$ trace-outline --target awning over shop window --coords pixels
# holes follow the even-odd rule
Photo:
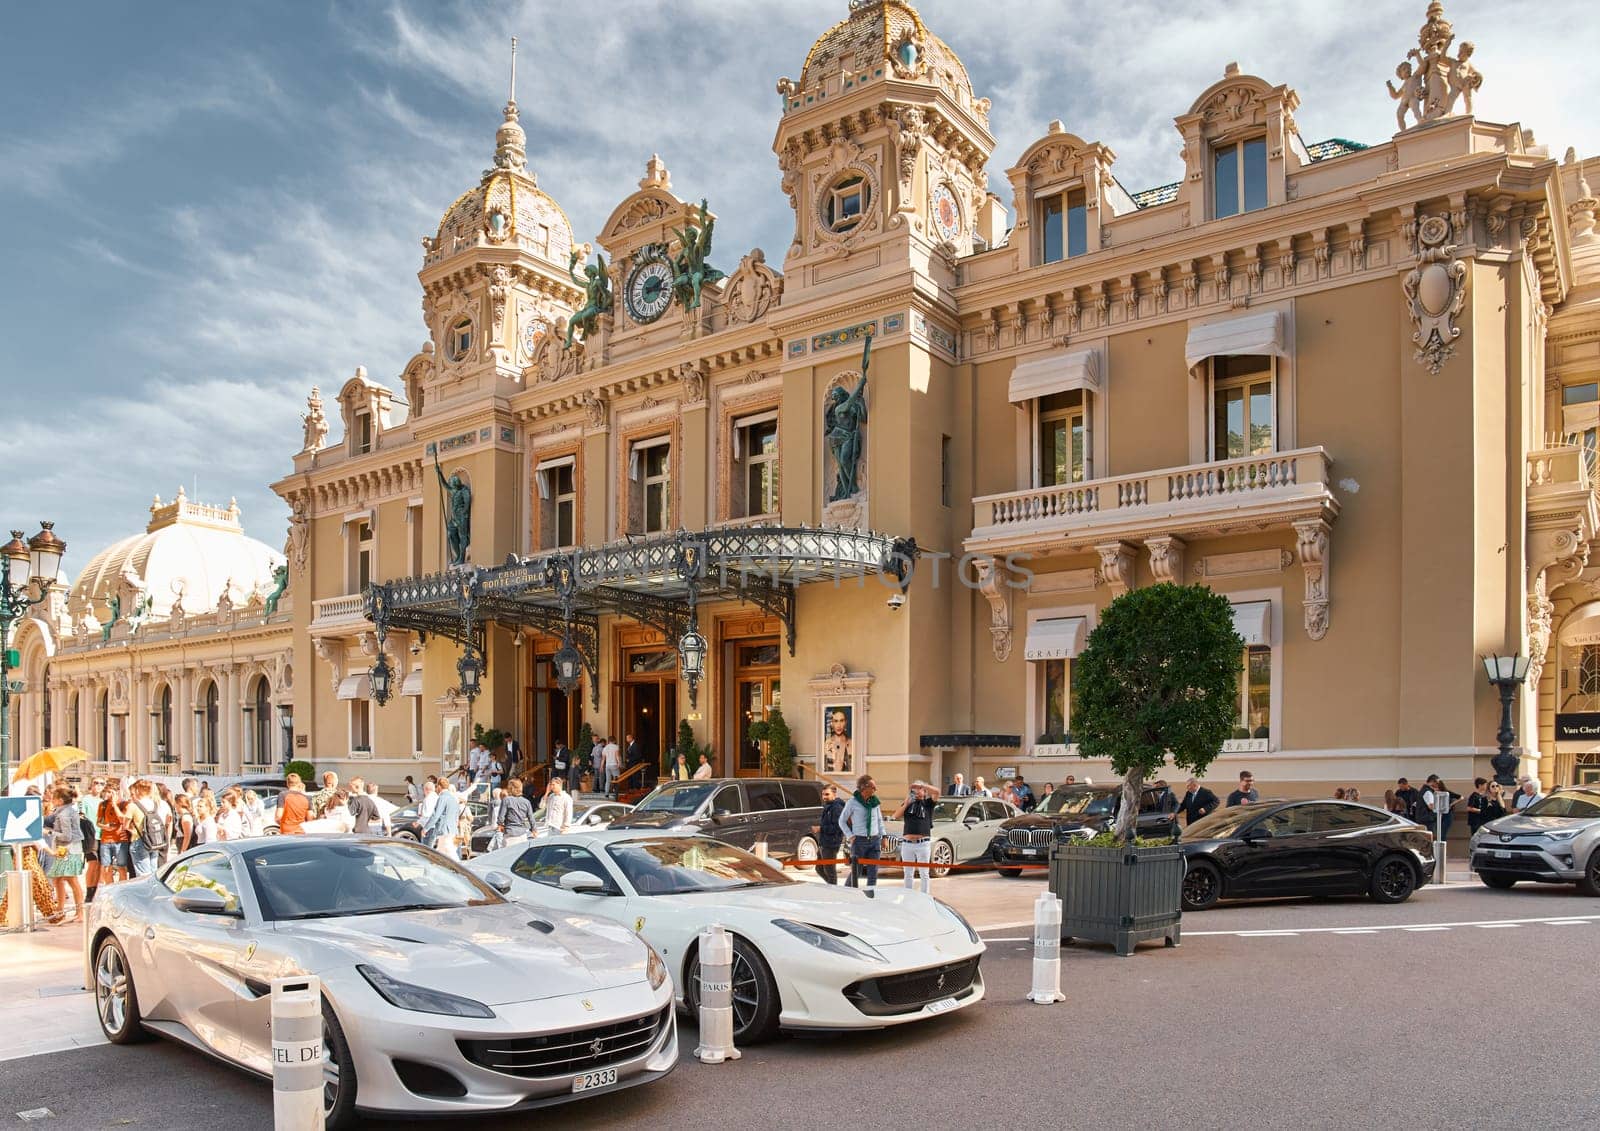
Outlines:
[[[1102,365],[1099,348],[1083,348],[1069,351],[1057,351],[1023,361],[1013,368],[1009,386],[1009,400],[1014,403],[1024,402],[1060,392],[1075,390],[1100,391]]]
[[[1186,364],[1191,370],[1208,358],[1220,356],[1263,355],[1289,356],[1284,340],[1283,319],[1280,311],[1266,311],[1196,326],[1190,325],[1186,345]]]
[[[338,687],[337,698],[341,700],[352,700],[370,698],[370,674],[365,672],[344,677]]]
[[[1578,646],[1600,643],[1600,604],[1592,603],[1579,607],[1562,622],[1559,632],[1559,642],[1565,646]]]
[[[416,668],[407,674],[402,685],[401,692],[402,696],[421,696],[423,689],[423,674],[421,668]]]
[[[1232,608],[1235,631],[1244,639],[1246,645],[1270,645],[1269,631],[1270,627],[1270,602],[1265,601],[1234,603]]]
[[[1087,617],[1067,617],[1042,619],[1034,622],[1029,626],[1025,647],[1025,659],[1029,661],[1074,658],[1081,652],[1087,637]]]

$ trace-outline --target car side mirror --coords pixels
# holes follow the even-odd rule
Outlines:
[[[213,889],[204,887],[192,887],[175,894],[173,901],[174,907],[181,911],[196,914],[219,915],[231,915],[237,913],[229,907],[227,898]]]
[[[591,873],[574,871],[565,873],[560,878],[560,886],[565,890],[578,894],[598,894],[604,891],[606,886],[604,881]]]
[[[503,895],[509,894],[512,889],[512,877],[505,872],[496,870],[488,873],[483,877],[486,883],[497,892]]]
[[[712,820],[719,823],[733,815],[731,811],[726,809],[715,809],[712,814]]]
[[[964,825],[969,828],[973,827],[980,822],[979,816],[969,815],[962,820]]]
[[[1243,834],[1242,838],[1244,842],[1252,844],[1262,840],[1271,839],[1273,835],[1270,830],[1262,826],[1258,825],[1246,830]]]

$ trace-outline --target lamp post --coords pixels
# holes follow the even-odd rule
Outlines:
[[[371,698],[381,707],[386,704],[391,696],[393,670],[389,663],[386,653],[380,651],[376,661],[370,671]]]
[[[289,762],[293,760],[293,737],[294,727],[292,711],[281,705],[278,709],[278,715],[283,742],[282,751],[282,764],[285,769]]]
[[[479,695],[482,665],[474,650],[469,646],[458,662],[457,666],[461,693],[471,701]]]
[[[552,658],[558,689],[569,695],[578,689],[581,679],[583,659],[581,654],[571,642],[570,638],[564,637],[561,646]]]
[[[705,638],[698,630],[697,625],[692,623],[678,643],[682,674],[688,686],[690,706],[695,707],[697,703],[697,691],[698,685],[704,674],[704,664],[708,645]]]
[[[1483,657],[1482,661],[1488,680],[1499,692],[1502,710],[1500,726],[1496,735],[1500,750],[1492,759],[1496,782],[1505,787],[1515,787],[1518,758],[1512,751],[1517,739],[1513,713],[1516,691],[1526,680],[1530,659],[1518,653],[1510,656],[1492,655]]]
[[[57,576],[66,545],[53,531],[53,522],[42,522],[40,532],[25,542],[21,531],[13,529],[11,541],[0,547],[0,557],[4,557],[4,571],[0,578],[0,796],[8,793],[11,755],[11,697],[14,690],[9,673],[18,660],[11,648],[13,628],[31,607],[44,601]],[[0,847],[0,871],[9,868],[10,850]],[[37,589],[38,596],[30,596],[30,588]]]

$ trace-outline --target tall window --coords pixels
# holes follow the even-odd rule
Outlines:
[[[350,592],[362,592],[372,583],[375,559],[372,521],[363,519],[352,523],[348,533],[352,540],[349,579]]]
[[[412,750],[415,755],[421,755],[423,751],[423,738],[424,716],[422,695],[409,696],[411,700],[412,730]]]
[[[1087,251],[1087,215],[1085,190],[1080,188],[1047,197],[1040,202],[1041,262],[1048,263],[1082,255]]]
[[[363,454],[372,451],[373,437],[372,416],[370,412],[362,411],[353,414],[351,428],[351,454]]]
[[[372,747],[372,738],[371,715],[372,701],[368,699],[354,699],[349,702],[350,718],[350,751],[370,751]]]
[[[158,761],[165,762],[172,760],[175,754],[172,745],[172,694],[170,685],[163,685],[158,697],[154,722],[155,754]]]
[[[217,683],[213,680],[208,682],[204,698],[202,722],[202,742],[201,761],[210,764],[217,764],[219,751],[218,747],[220,712],[220,696]]]
[[[539,530],[541,549],[554,549],[576,545],[576,515],[577,499],[574,457],[568,456],[542,462],[536,471],[539,494],[540,516]]]
[[[68,702],[67,739],[69,744],[81,747],[80,734],[80,702],[79,693],[75,691],[70,694]]]
[[[252,762],[256,764],[266,764],[270,763],[271,741],[271,709],[268,694],[268,682],[266,678],[258,676],[255,685],[253,699],[251,754]]]
[[[1040,710],[1038,741],[1042,744],[1065,744],[1069,733],[1071,708],[1070,695],[1072,671],[1075,661],[1070,659],[1050,659],[1035,662],[1039,682],[1038,695]]]
[[[671,523],[670,441],[668,437],[661,436],[634,442],[631,448],[629,460],[630,481],[627,532],[636,534],[665,532]]]
[[[1267,207],[1267,151],[1264,137],[1241,142],[1214,147],[1213,152],[1213,216],[1218,219]]]
[[[1274,366],[1271,356],[1246,355],[1212,358],[1212,418],[1211,437],[1212,459],[1219,460],[1269,454],[1276,449],[1275,422]]]
[[[1081,389],[1048,395],[1039,401],[1039,487],[1060,486],[1085,481],[1089,476],[1086,419],[1084,395]]]
[[[1272,658],[1270,645],[1248,645],[1243,653],[1238,722],[1234,734],[1235,738],[1267,739],[1271,737],[1271,701]]]
[[[1587,644],[1580,647],[1578,668],[1578,690],[1581,695],[1592,697],[1600,697],[1600,645]]]
[[[112,760],[114,754],[110,738],[109,696],[107,691],[101,690],[98,695],[96,709],[99,740],[99,744],[97,752],[103,760]]]
[[[735,475],[731,517],[750,517],[776,514],[779,510],[779,449],[777,412],[773,411],[735,421],[733,431]]]
[[[940,456],[941,505],[949,508],[952,504],[952,485],[951,452],[952,438],[948,435],[941,435]]]
[[[423,571],[423,508],[419,505],[410,505],[407,510],[409,530],[409,573],[413,576],[419,576]]]

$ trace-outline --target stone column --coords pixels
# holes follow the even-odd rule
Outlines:
[[[223,717],[221,722],[223,750],[220,756],[222,772],[233,774],[241,772],[243,745],[243,703],[241,695],[239,670],[236,665],[228,668],[221,706]]]
[[[128,705],[129,714],[125,715],[122,730],[123,752],[130,772],[141,772],[149,766],[154,755],[153,746],[153,724],[149,712],[151,705],[150,694],[145,677],[141,673],[129,677],[131,682]],[[114,745],[117,741],[117,728],[113,725],[111,739]]]
[[[194,671],[186,666],[179,669],[174,678],[173,714],[169,738],[169,753],[173,768],[181,768],[186,761],[192,765],[198,761],[195,720],[192,709],[194,700]]]

